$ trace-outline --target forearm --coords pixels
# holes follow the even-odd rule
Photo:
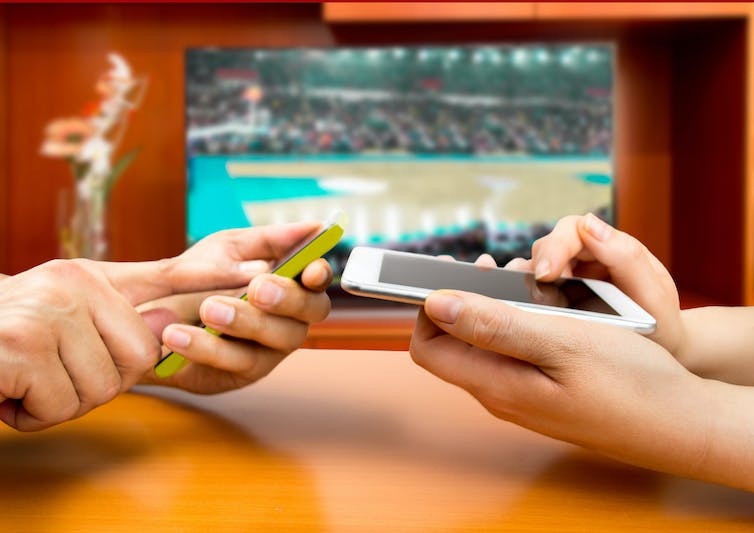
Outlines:
[[[599,435],[594,443],[587,441],[585,445],[614,458],[634,465],[675,475],[729,486],[754,492],[754,393],[754,388],[705,379],[690,374],[679,379],[669,375],[662,383],[645,390],[640,401],[625,403],[618,412],[601,426]]]
[[[749,385],[754,384],[754,307],[707,307],[682,311],[684,339],[675,356],[684,366],[697,375],[736,384]]]
[[[702,456],[694,476],[700,479],[744,489],[754,492],[754,408],[754,387],[739,386],[712,380],[705,380],[705,384],[710,392],[711,405],[708,406],[711,430],[707,439],[706,453]]]

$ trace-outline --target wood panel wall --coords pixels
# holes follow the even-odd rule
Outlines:
[[[7,263],[8,233],[7,227],[8,217],[7,189],[10,182],[7,165],[8,160],[7,149],[7,124],[6,101],[7,94],[6,90],[0,90],[0,274],[4,273],[4,268]],[[6,87],[6,11],[6,5],[0,5],[0,88]]]
[[[744,233],[746,221],[744,216],[745,194],[745,124],[746,26],[730,20],[712,25],[704,24],[689,27],[675,39],[673,49],[671,114],[673,138],[673,172],[672,253],[675,279],[678,284],[693,293],[715,295],[718,303],[741,304],[744,291]]]

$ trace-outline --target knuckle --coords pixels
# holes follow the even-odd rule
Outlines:
[[[627,235],[626,234],[625,245],[624,243],[625,253],[626,257],[631,260],[634,261],[642,259],[645,253],[646,249],[642,243],[636,239]]]
[[[510,329],[511,324],[511,320],[507,313],[494,312],[479,313],[472,322],[472,328],[471,335],[475,342],[482,346],[492,346],[505,336]]]
[[[50,420],[53,424],[62,422],[73,419],[78,415],[82,405],[81,401],[76,394],[70,394],[61,401],[56,412],[52,415],[52,419]]]
[[[287,353],[289,353],[299,348],[305,341],[308,334],[308,327],[304,324],[295,324],[288,332],[288,333],[284,338],[285,340],[283,344],[280,348]]]

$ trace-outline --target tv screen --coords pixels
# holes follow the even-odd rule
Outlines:
[[[601,43],[555,43],[312,49],[191,49],[186,52],[187,236],[189,244],[212,232],[226,228],[326,218],[337,208],[345,212],[350,220],[344,241],[327,256],[338,275],[353,245],[368,245],[472,260],[488,252],[502,265],[515,256],[529,256],[532,241],[548,232],[562,215],[592,212],[613,223],[613,176],[611,155],[613,134],[613,46]]]

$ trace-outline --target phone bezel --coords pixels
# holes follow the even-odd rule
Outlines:
[[[379,282],[379,278],[384,255],[401,255],[411,257],[420,257],[437,261],[443,260],[432,256],[368,247],[357,247],[352,250],[341,278],[341,288],[352,294],[390,300],[405,303],[422,305],[424,301],[434,290],[425,288]],[[604,281],[582,278],[570,278],[582,281],[619,314],[611,315],[595,312],[500,299],[507,304],[531,312],[558,316],[577,317],[589,320],[628,328],[646,335],[654,331],[656,323],[653,317],[613,284]]]

